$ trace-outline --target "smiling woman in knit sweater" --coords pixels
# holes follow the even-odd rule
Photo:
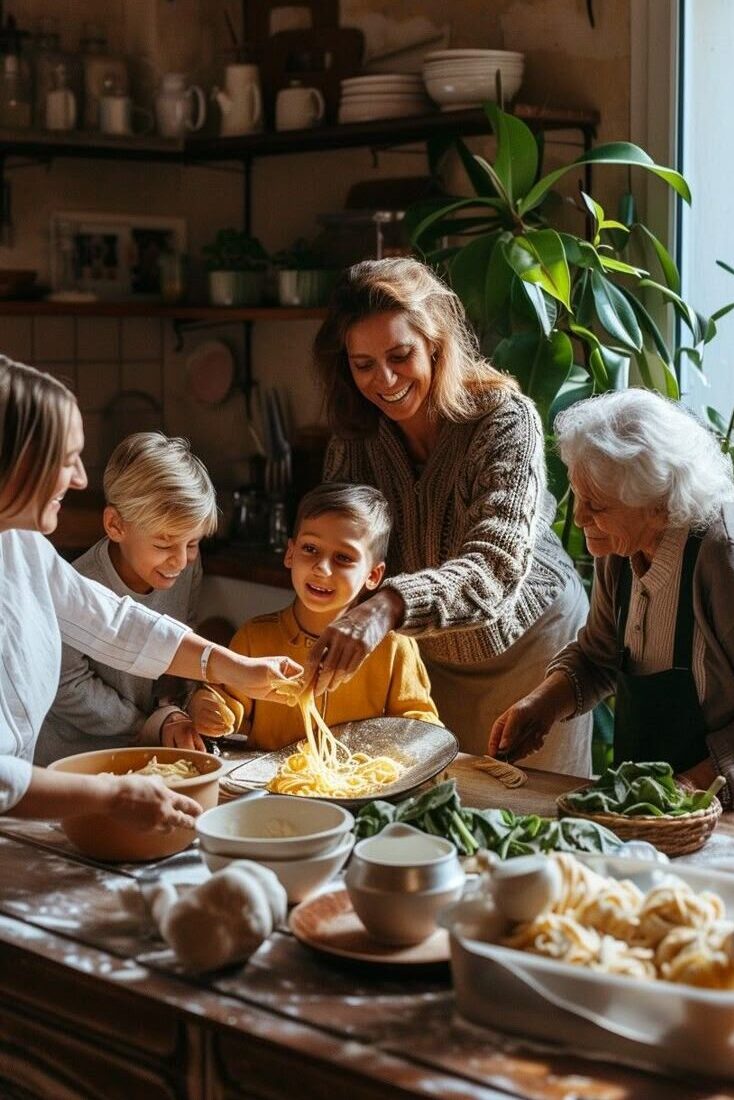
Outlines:
[[[58,818],[90,813],[107,814],[141,828],[191,827],[200,807],[193,800],[166,787],[159,777],[70,774],[32,766],[39,728],[55,696],[59,678],[62,641],[94,659],[131,674],[154,679],[167,672],[175,676],[230,684],[253,697],[278,699],[272,689],[277,680],[302,673],[301,666],[285,657],[247,658],[208,643],[184,625],[80,575],[58,555],[45,537],[55,531],[62,501],[67,489],[82,489],[88,484],[81,456],[84,444],[82,419],[73,394],[53,377],[0,356],[0,812],[22,817]]]
[[[542,431],[537,412],[512,379],[495,370],[480,354],[457,296],[426,267],[412,258],[362,262],[348,270],[337,287],[329,314],[316,337],[314,355],[333,435],[326,458],[326,479],[371,483],[386,495],[396,516],[388,558],[389,577],[379,591],[332,623],[315,644],[307,674],[318,670],[317,690],[329,690],[348,678],[391,628],[416,637],[431,678],[433,695],[444,723],[457,734],[463,751],[484,753],[495,718],[536,684],[550,658],[574,636],[586,618],[587,600],[571,563],[551,529],[556,504],[546,489]],[[590,719],[585,717],[552,729],[541,749],[526,760],[532,766],[579,775],[590,775]]]

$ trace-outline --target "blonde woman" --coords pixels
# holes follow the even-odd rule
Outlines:
[[[199,808],[192,800],[167,788],[159,779],[136,776],[82,776],[49,771],[31,764],[39,729],[57,691],[62,641],[101,661],[135,675],[156,678],[164,673],[225,684],[256,697],[271,698],[273,680],[299,674],[300,666],[286,658],[249,659],[210,644],[177,621],[154,612],[83,577],[57,555],[45,537],[55,529],[66,490],[85,488],[86,476],[81,457],[84,441],[82,421],[73,393],[50,376],[0,357],[0,812],[17,816],[56,818],[95,811],[111,815],[146,828],[191,827]]]
[[[519,393],[516,383],[482,359],[457,296],[424,265],[410,258],[363,262],[345,272],[315,342],[314,356],[333,436],[326,459],[326,478],[370,483],[384,492],[396,517],[386,580],[378,592],[334,621],[315,644],[307,673],[317,673],[319,690],[333,688],[349,677],[391,628],[416,637],[431,679],[432,690],[442,721],[458,735],[462,750],[484,754],[494,720],[532,685],[553,654],[572,638],[586,617],[588,602],[570,561],[550,527],[556,504],[546,489],[542,429],[533,403]],[[583,717],[573,730],[554,728],[541,750],[526,759],[531,766],[580,775],[590,774],[590,720]]]
[[[152,610],[194,624],[202,573],[199,551],[199,540],[214,533],[217,525],[216,493],[203,463],[192,453],[187,440],[167,437],[159,432],[140,432],[127,437],[113,450],[103,477],[105,500],[103,519],[105,536],[73,563],[79,573],[102,584],[120,596],[128,596]],[[58,693],[39,735],[34,761],[42,765],[73,753],[137,743],[199,749],[206,748],[183,706],[191,684],[168,677],[155,681],[128,673],[64,644]]]

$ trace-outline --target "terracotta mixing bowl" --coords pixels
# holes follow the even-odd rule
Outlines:
[[[208,753],[191,750],[151,746],[108,749],[78,754],[54,761],[48,767],[53,770],[86,775],[104,773],[124,774],[142,768],[155,755],[160,763],[170,763],[182,759],[190,760],[199,771],[199,776],[174,781],[170,786],[198,802],[204,810],[214,807],[218,802],[219,780],[224,769],[220,758]],[[193,830],[177,828],[169,832],[137,830],[132,826],[116,821],[105,815],[96,814],[71,817],[62,820],[61,825],[69,840],[85,855],[104,861],[139,861],[157,859],[182,851],[194,841],[196,835]]]

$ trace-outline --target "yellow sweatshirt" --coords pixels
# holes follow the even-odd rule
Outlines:
[[[330,727],[346,722],[382,716],[405,717],[441,724],[430,694],[430,682],[414,639],[391,632],[367,658],[349,682],[317,699],[320,712]],[[304,737],[300,708],[253,699],[240,695],[232,697],[224,690],[206,687],[220,696],[236,715],[236,732],[248,733],[250,746],[273,751]],[[283,654],[304,665],[315,638],[300,629],[291,606],[279,612],[259,616],[245,623],[233,638],[229,648],[240,654],[255,657]]]

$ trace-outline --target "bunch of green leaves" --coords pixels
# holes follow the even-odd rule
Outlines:
[[[653,762],[645,763],[625,762],[616,767],[609,767],[594,784],[566,796],[567,805],[584,813],[616,813],[628,816],[679,816],[706,809],[726,781],[719,776],[707,790],[690,790],[677,783],[671,766],[665,762]]]
[[[482,349],[502,369],[516,376],[524,392],[535,400],[551,444],[553,419],[560,410],[591,394],[627,386],[632,368],[643,384],[676,399],[679,395],[675,357],[686,354],[696,371],[701,369],[704,347],[716,333],[715,318],[703,317],[681,298],[679,270],[662,242],[637,218],[632,197],[626,195],[617,218],[610,218],[591,195],[582,190],[576,208],[579,231],[572,233],[564,229],[569,202],[555,193],[555,186],[567,172],[580,172],[585,165],[634,165],[661,178],[687,203],[691,195],[685,179],[675,170],[656,164],[640,147],[624,141],[599,145],[562,167],[541,177],[542,145],[523,122],[488,102],[483,108],[498,142],[493,163],[471,152],[458,137],[436,142],[430,152],[437,171],[450,144],[456,149],[475,194],[471,197],[445,196],[423,200],[408,211],[406,221],[414,244],[429,262],[442,270],[460,297],[479,336]],[[691,338],[674,354],[650,311],[651,296],[673,308]],[[565,472],[557,460],[550,465],[551,484],[559,501],[567,490]],[[658,277],[636,261],[640,245],[649,255]]]
[[[223,228],[218,231],[213,241],[202,249],[208,269],[212,271],[265,271],[269,262],[269,257],[258,238],[252,236],[243,231],[233,228]]]
[[[613,833],[592,821],[572,818],[557,820],[534,815],[517,815],[507,809],[478,809],[462,807],[454,779],[441,782],[424,793],[396,804],[378,800],[369,803],[360,810],[355,821],[354,832],[359,839],[375,835],[392,822],[405,822],[429,834],[445,837],[452,841],[461,855],[472,855],[482,847],[498,854],[502,859],[552,850],[611,853],[617,850],[621,842]]]

